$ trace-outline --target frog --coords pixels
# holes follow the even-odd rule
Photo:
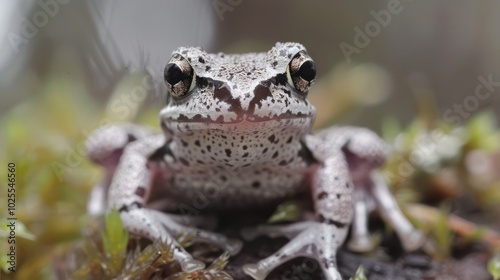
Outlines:
[[[308,93],[316,79],[316,64],[301,43],[277,43],[267,52],[238,54],[210,53],[199,47],[182,47],[175,49],[162,74],[166,87],[166,103],[158,116],[162,132],[155,132],[142,126],[129,123],[112,124],[98,129],[87,139],[88,158],[105,169],[104,179],[92,190],[89,205],[90,212],[99,213],[107,209],[115,209],[119,212],[124,228],[135,235],[172,244],[173,256],[183,271],[190,272],[204,268],[205,264],[194,258],[175,238],[182,234],[188,234],[193,240],[217,245],[234,257],[241,249],[244,242],[207,229],[201,229],[208,223],[202,212],[264,207],[268,205],[278,205],[297,195],[304,195],[313,200],[314,212],[309,218],[291,223],[275,225],[265,224],[241,231],[242,238],[248,241],[261,235],[286,237],[291,240],[275,253],[257,262],[243,265],[244,272],[255,279],[264,279],[276,267],[296,257],[307,257],[317,260],[326,279],[342,279],[337,266],[336,256],[351,230],[348,248],[357,251],[366,251],[372,245],[367,228],[367,213],[375,208],[385,216],[400,238],[405,249],[413,250],[419,246],[422,236],[403,215],[379,170],[389,154],[388,145],[374,132],[366,128],[347,126],[334,126],[315,132],[311,131],[317,111],[308,99]],[[187,206],[197,211],[196,215],[181,210]],[[149,203],[153,197],[157,203],[155,207]]]

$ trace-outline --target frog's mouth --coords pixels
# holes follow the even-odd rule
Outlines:
[[[162,127],[173,132],[176,131],[183,132],[215,129],[219,130],[238,131],[254,131],[262,129],[276,128],[303,129],[309,130],[314,121],[314,115],[299,115],[284,114],[274,117],[262,117],[250,116],[241,119],[226,121],[221,117],[215,120],[208,118],[204,118],[200,116],[196,116],[192,118],[181,117],[177,119],[172,119],[168,118],[162,120]]]
[[[245,114],[239,115],[236,119],[232,118],[226,121],[223,115],[219,115],[215,120],[210,117],[204,117],[200,114],[197,114],[191,117],[181,114],[176,118],[165,118],[164,121],[172,123],[203,123],[226,124],[233,124],[245,122],[253,122],[257,123],[262,122],[287,120],[300,119],[315,118],[313,114],[308,115],[301,113],[294,114],[290,112],[286,112],[275,116],[265,116],[263,117],[249,114]]]

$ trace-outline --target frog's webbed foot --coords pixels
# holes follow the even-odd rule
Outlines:
[[[138,235],[143,236],[152,240],[161,240],[161,241],[171,245],[173,249],[173,258],[178,261],[183,271],[189,272],[205,268],[204,263],[193,258],[168,232],[162,223],[157,220],[156,210],[141,208],[135,208],[133,209],[121,209],[120,214],[122,220],[125,228],[131,232]]]
[[[134,209],[121,209],[120,214],[125,227],[131,232],[138,235],[143,236],[152,240],[161,240],[166,243],[172,245],[174,251],[173,258],[180,263],[182,270],[188,272],[204,268],[205,264],[195,259],[183,248],[179,244],[172,236],[179,236],[186,233],[193,241],[197,241],[214,244],[226,251],[231,255],[235,255],[241,250],[242,244],[240,240],[229,239],[223,235],[182,225],[178,223],[168,214],[151,209],[143,208],[136,208]]]
[[[274,269],[278,266],[296,257],[309,257],[317,260],[324,273],[327,280],[338,280],[342,279],[336,268],[336,251],[345,239],[347,232],[347,226],[338,227],[337,225],[317,222],[302,222],[300,223],[284,226],[270,226],[266,228],[260,227],[260,232],[268,235],[275,236],[281,235],[288,236],[294,235],[296,236],[283,247],[279,251],[255,264],[248,264],[243,267],[245,273],[257,280],[262,280]]]

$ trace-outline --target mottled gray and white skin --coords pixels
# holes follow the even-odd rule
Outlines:
[[[181,233],[191,234],[195,240],[214,243],[235,255],[243,244],[220,234],[194,228],[205,220],[194,216],[206,210],[219,210],[260,206],[280,203],[300,193],[311,192],[315,207],[315,219],[282,226],[262,226],[242,233],[249,239],[262,234],[273,236],[284,235],[292,240],[276,253],[254,264],[244,265],[244,271],[255,279],[263,279],[277,266],[295,257],[305,256],[317,259],[327,279],[342,279],[336,267],[336,251],[343,243],[354,215],[353,233],[350,248],[357,250],[369,250],[370,244],[366,223],[366,216],[371,204],[376,206],[389,221],[402,239],[405,248],[415,249],[421,237],[401,213],[383,180],[375,171],[384,162],[387,150],[384,142],[369,130],[351,127],[333,127],[314,134],[310,134],[316,111],[306,97],[315,76],[314,63],[303,46],[297,43],[278,43],[267,53],[253,53],[234,55],[207,53],[198,47],[182,47],[174,51],[171,60],[164,71],[168,90],[168,102],[159,115],[163,134],[151,133],[143,128],[129,124],[119,124],[99,129],[89,139],[87,145],[91,159],[105,167],[107,176],[94,190],[89,209],[94,213],[100,213],[105,207],[118,209],[127,230],[154,240],[158,239],[175,244],[174,258],[179,261],[184,272],[203,268],[205,264],[196,260],[174,240]],[[153,195],[157,201],[159,192],[163,208],[180,211],[181,215],[170,214],[156,210],[147,203]]]

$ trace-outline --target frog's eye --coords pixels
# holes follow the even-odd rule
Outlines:
[[[174,98],[180,98],[186,95],[190,91],[194,88],[195,83],[194,81],[195,77],[193,69],[186,59],[178,55],[174,55],[170,61],[166,66],[164,70],[164,78],[169,91]]]
[[[316,67],[314,61],[303,51],[301,51],[295,55],[290,62],[287,68],[287,73],[288,83],[301,93],[307,93],[307,92],[313,83],[316,75]]]

